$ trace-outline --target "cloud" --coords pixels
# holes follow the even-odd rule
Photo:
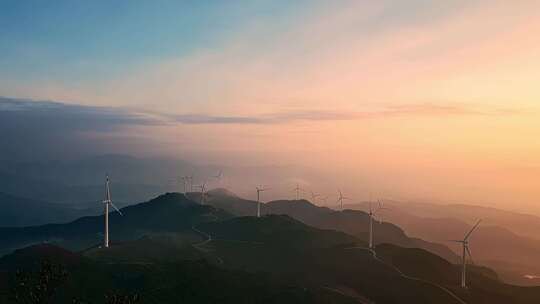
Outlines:
[[[126,138],[134,136],[125,129],[130,127],[162,124],[162,122],[147,115],[123,109],[91,106],[71,105],[49,101],[33,101],[0,97],[0,146],[4,147],[0,151],[0,159],[32,159],[67,157],[95,153],[100,150],[105,151],[115,145],[121,145],[126,144]]]
[[[481,115],[503,115],[519,113],[519,111],[514,109],[503,109],[479,110],[464,106],[456,105],[424,104],[410,104],[406,105],[388,106],[378,110],[367,111],[363,112],[347,111],[302,110],[286,111],[250,116],[218,116],[203,114],[171,115],[164,118],[172,123],[189,124],[281,124],[296,122],[305,122],[344,121],[352,121],[366,119],[377,119],[410,116],[419,117],[446,116]]]
[[[235,132],[256,132],[249,127],[241,131],[233,131],[244,126],[283,126],[289,135],[295,132],[295,123],[315,124],[327,122],[354,121],[373,119],[392,119],[400,117],[408,117],[415,119],[446,116],[451,117],[477,115],[511,115],[517,111],[504,109],[478,110],[461,104],[427,104],[391,105],[363,111],[345,111],[313,109],[287,110],[257,114],[236,115],[188,114],[167,114],[156,112],[137,111],[127,108],[102,107],[68,104],[52,101],[37,101],[0,97],[0,144],[3,148],[0,152],[0,160],[24,160],[74,158],[107,153],[123,153],[141,155],[166,153],[180,147],[184,149],[227,149],[231,141],[220,141],[210,135],[204,127],[215,128],[226,125],[239,127],[222,131],[221,136],[236,138]],[[176,136],[180,125],[189,125],[189,136],[183,135],[180,142]],[[212,138],[213,146],[202,145],[198,139],[201,134],[207,138]]]
[[[266,114],[251,116],[216,116],[203,114],[181,115],[172,116],[171,119],[175,122],[183,124],[283,124],[301,121],[332,121],[355,120],[364,117],[365,115],[361,113],[352,113],[332,111],[289,111],[285,112],[281,112]]]
[[[201,114],[188,114],[184,115],[177,115],[168,117],[174,122],[184,124],[260,124],[266,122],[262,119],[257,117],[239,116],[217,116]]]
[[[113,129],[123,125],[152,125],[160,122],[148,116],[143,113],[139,113],[120,108],[89,106],[69,104],[51,101],[38,101],[0,97],[0,114],[4,122],[11,120],[16,120],[22,123],[30,123],[37,120],[41,124],[46,124],[49,129],[63,128],[73,131],[79,130],[90,131],[104,131]]]
[[[177,114],[179,122],[193,124],[242,123],[246,124],[273,123],[287,118],[251,117],[251,113],[273,113],[283,108],[296,108],[300,105],[313,109],[325,108],[330,103],[338,112],[347,109],[362,111],[363,101],[379,101],[405,104],[428,100],[471,100],[479,103],[505,105],[510,100],[520,100],[521,105],[534,102],[536,71],[538,40],[532,39],[538,27],[538,1],[524,1],[518,5],[509,5],[505,2],[478,0],[446,3],[419,1],[345,1],[341,3],[312,2],[308,9],[292,13],[282,22],[273,22],[275,17],[249,20],[247,25],[220,38],[212,47],[198,48],[188,53],[170,50],[171,56],[158,56],[131,64],[119,73],[109,73],[111,78],[96,77],[81,81],[76,78],[59,80],[47,74],[43,81],[12,83],[0,78],[0,90],[10,95],[61,100],[90,101],[96,104],[130,106]],[[516,64],[515,60],[525,61],[530,70],[523,81],[518,76],[528,70]],[[212,117],[187,113],[215,113]],[[305,118],[288,118],[300,121]],[[231,117],[221,115],[230,112]]]

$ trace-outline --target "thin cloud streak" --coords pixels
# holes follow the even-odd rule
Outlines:
[[[389,106],[383,109],[379,110],[360,112],[336,111],[310,110],[286,111],[260,115],[256,116],[218,116],[203,114],[189,114],[166,116],[174,122],[182,124],[283,124],[297,122],[307,122],[311,121],[315,122],[334,121],[352,121],[366,119],[370,119],[389,118],[411,116],[420,117],[443,116],[484,115],[507,115],[520,113],[520,110],[510,109],[505,109],[479,110],[468,108],[463,106],[449,105],[419,104],[415,105],[411,105]]]
[[[0,116],[7,120],[17,120],[21,122],[32,120],[46,121],[49,127],[55,127],[72,131],[78,130],[89,131],[107,131],[122,125],[136,125],[140,126],[149,125],[158,125],[163,123],[161,121],[142,112],[137,112],[124,108],[91,106],[71,104],[53,101],[38,101],[26,99],[21,99],[0,97]],[[68,126],[64,125],[67,121],[71,122]]]
[[[193,125],[246,124],[258,125],[283,124],[298,122],[352,121],[367,119],[379,119],[410,116],[419,117],[476,115],[511,115],[523,112],[516,109],[501,109],[479,110],[461,105],[417,104],[387,106],[381,109],[360,112],[356,111],[295,110],[284,111],[266,114],[237,116],[232,115],[190,114],[180,114],[176,115],[138,111],[125,108],[88,106],[69,104],[53,101],[38,101],[0,97],[0,114],[9,112],[13,115],[51,120],[56,116],[68,117],[77,123],[72,126],[76,129],[80,128],[91,131],[109,130],[120,125],[149,126],[171,125],[175,123]],[[85,123],[87,120],[92,123]]]

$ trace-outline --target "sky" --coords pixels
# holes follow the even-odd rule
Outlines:
[[[4,0],[0,2],[0,88],[3,137],[13,143],[3,157],[23,154],[30,158],[69,152],[80,154],[97,151],[134,154],[174,156],[204,162],[234,165],[296,165],[316,169],[333,181],[327,188],[342,188],[361,200],[371,195],[406,200],[471,203],[540,212],[540,139],[540,89],[540,2],[495,0],[451,1],[315,1],[233,1],[20,1]],[[45,146],[47,142],[59,143],[42,151],[27,147]]]

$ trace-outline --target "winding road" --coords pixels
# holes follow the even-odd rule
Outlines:
[[[455,300],[460,304],[468,304],[449,289],[441,285],[419,278],[408,275],[403,272],[395,266],[379,258],[374,250],[366,247],[357,246],[353,247],[344,248],[344,250],[352,250],[356,249],[369,251],[374,259],[380,263],[386,266],[391,268],[398,273],[401,277],[406,279],[423,283],[439,289]],[[213,241],[212,235],[198,229],[193,225],[191,229],[206,239],[200,242],[192,245],[202,252],[206,253],[209,252],[201,247]],[[243,243],[247,243],[259,245],[265,244],[260,242],[255,242],[235,240],[222,240],[225,241]],[[324,286],[325,289],[345,295],[348,295],[337,288],[333,288],[328,286]],[[370,303],[363,299],[353,297],[360,303]],[[216,256],[219,264],[224,264],[223,260],[219,257]]]
[[[457,295],[447,288],[441,285],[419,278],[413,277],[408,275],[403,272],[398,268],[396,266],[386,262],[378,257],[375,251],[369,248],[365,247],[350,247],[344,249],[348,250],[355,249],[366,250],[370,252],[375,260],[393,269],[402,277],[406,279],[420,282],[437,288],[444,292],[461,304],[467,304],[466,302],[457,296]]]

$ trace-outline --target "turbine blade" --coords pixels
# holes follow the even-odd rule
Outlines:
[[[473,265],[475,265],[474,261],[472,257],[472,255],[468,246],[466,246],[466,250],[470,260]]]
[[[473,227],[466,235],[464,238],[464,240],[467,240],[475,229],[476,229],[482,220],[479,220]]]
[[[110,204],[122,217],[123,215],[123,214],[111,201]]]

